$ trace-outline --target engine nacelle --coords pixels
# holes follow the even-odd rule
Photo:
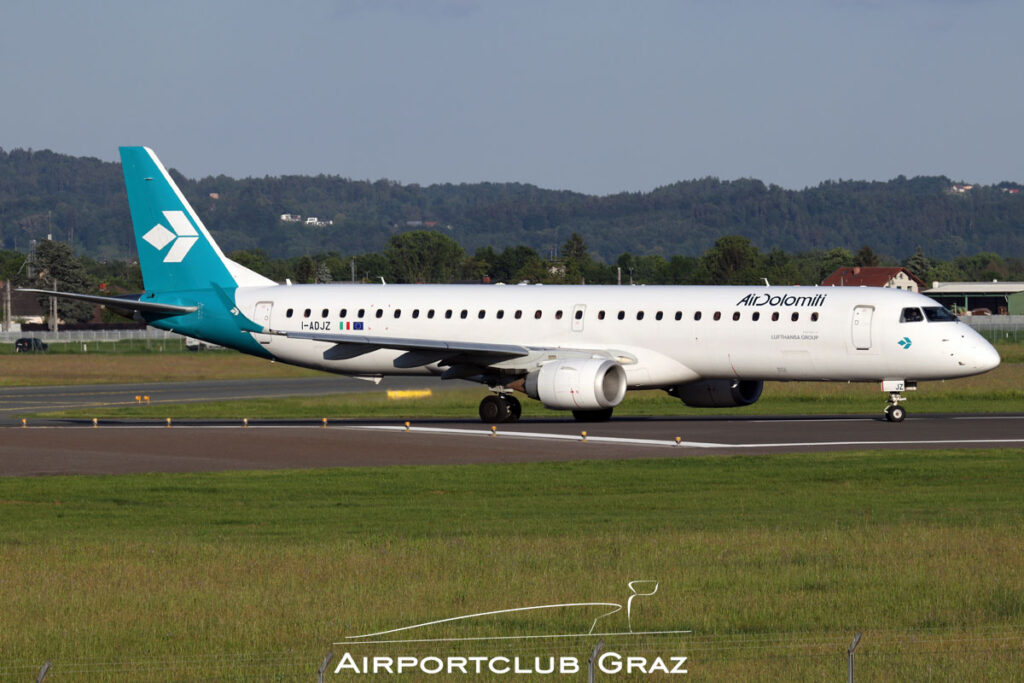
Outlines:
[[[619,404],[625,395],[627,382],[625,372],[621,365],[610,359],[590,359],[559,360],[548,362],[527,376],[525,382],[525,393],[532,398],[540,400],[547,408],[562,410],[597,410],[611,408]]]
[[[697,381],[669,388],[668,393],[678,398],[686,405],[692,407],[734,407],[750,405],[756,402],[760,398],[763,388],[763,381],[727,379]]]

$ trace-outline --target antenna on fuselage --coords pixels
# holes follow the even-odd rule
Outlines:
[[[771,286],[767,278],[761,278],[764,280],[765,286]]]

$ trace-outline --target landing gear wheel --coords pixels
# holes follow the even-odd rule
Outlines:
[[[888,405],[884,412],[886,419],[891,422],[901,422],[905,419],[906,415],[905,409],[898,405]]]
[[[612,416],[613,408],[590,410],[573,410],[572,413],[575,420],[581,422],[604,422],[609,421]]]
[[[504,398],[509,408],[509,416],[506,422],[518,422],[522,413],[522,406],[519,400],[515,397],[511,395],[504,395]]]
[[[511,407],[508,401],[502,395],[489,395],[482,400],[479,407],[479,415],[482,421],[486,423],[501,423],[509,421],[511,414]]]

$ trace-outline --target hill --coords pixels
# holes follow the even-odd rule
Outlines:
[[[790,252],[843,247],[855,251],[866,243],[887,256],[904,259],[921,246],[930,257],[950,259],[986,251],[1024,258],[1024,193],[1016,183],[974,187],[961,193],[947,177],[900,177],[887,181],[829,181],[797,192],[751,179],[724,181],[714,178],[678,182],[649,192],[594,196],[515,183],[446,184],[423,187],[385,180],[361,181],[334,176],[291,176],[235,179],[223,175],[192,180],[171,172],[226,252],[258,248],[277,258],[332,251],[347,255],[382,250],[392,235],[409,230],[438,229],[471,252],[480,247],[528,246],[547,256],[573,233],[580,233],[593,254],[609,263],[622,253],[699,256],[723,235],[743,235],[762,250],[777,248]],[[43,151],[0,150],[0,248],[23,250],[48,234],[95,258],[129,258],[135,252],[119,164]],[[334,222],[322,228],[280,221],[283,213]]]

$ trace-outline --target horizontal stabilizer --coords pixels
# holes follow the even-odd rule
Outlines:
[[[23,288],[16,291],[43,295],[60,298],[75,299],[100,304],[115,309],[176,315],[186,314],[198,310],[198,306],[184,306],[141,301],[139,295],[129,295],[113,297],[27,288]]]

